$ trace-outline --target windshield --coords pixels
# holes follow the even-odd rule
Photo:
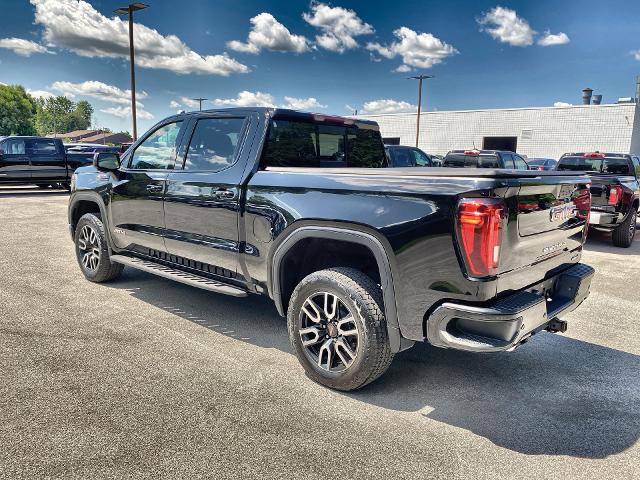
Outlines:
[[[631,174],[629,162],[626,157],[612,157],[590,158],[582,156],[569,156],[561,158],[558,164],[557,170],[580,171],[588,171],[609,174],[618,174],[627,175]]]

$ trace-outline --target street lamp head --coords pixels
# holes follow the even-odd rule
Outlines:
[[[434,78],[434,76],[430,75],[416,75],[418,76],[407,77],[407,79],[415,79],[420,80]]]
[[[115,10],[114,9],[114,13],[121,15],[126,15],[130,13],[131,12],[148,8],[148,5],[138,2],[130,4],[126,7],[121,7]]]

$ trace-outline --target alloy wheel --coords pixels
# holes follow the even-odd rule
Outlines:
[[[307,357],[320,368],[329,372],[341,372],[349,368],[356,359],[359,339],[359,329],[351,310],[336,295],[326,292],[319,292],[310,296],[304,301],[299,316],[299,335]]]
[[[87,224],[82,229],[78,238],[78,243],[77,247],[79,252],[79,256],[84,267],[86,269],[90,271],[94,271],[98,269],[100,263],[101,251],[99,236],[95,230]]]

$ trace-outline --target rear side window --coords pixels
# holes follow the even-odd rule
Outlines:
[[[561,158],[557,166],[557,170],[584,171],[589,171],[608,174],[628,175],[632,174],[628,159],[625,157],[615,157],[593,158],[581,156],[567,156]]]
[[[152,132],[141,144],[137,146],[133,154],[129,169],[172,169],[174,165],[176,153],[178,135],[183,121],[179,121],[164,125]]]
[[[2,144],[0,148],[4,154],[9,155],[25,155],[25,144],[24,140],[20,139],[12,139],[6,141]]]
[[[271,121],[261,163],[262,168],[271,167],[306,167],[327,168],[351,166],[356,167],[382,167],[385,163],[385,153],[381,138],[377,130],[371,129],[332,125],[317,124],[309,122],[275,119]]]
[[[33,155],[53,155],[57,154],[57,148],[55,140],[39,139],[31,139],[30,142],[30,149]]]
[[[244,118],[210,118],[198,120],[189,144],[184,169],[192,170],[219,171],[235,163],[237,151],[243,129]]]

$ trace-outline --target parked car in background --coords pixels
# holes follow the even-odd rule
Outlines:
[[[540,171],[553,170],[556,168],[558,162],[556,160],[547,158],[530,158],[526,160],[530,170],[536,170]]]
[[[529,170],[529,168],[523,157],[511,151],[485,150],[480,150],[473,149],[469,150],[453,150],[447,153],[443,161],[443,167],[466,168],[481,168],[504,169]]]
[[[636,232],[637,218],[640,207],[640,157],[637,155],[595,152],[566,153],[560,159],[557,167],[557,171],[568,171],[585,172],[591,177],[591,189],[592,203],[589,221],[591,228],[612,232],[613,245],[621,247],[631,247]]]
[[[478,352],[510,351],[542,330],[564,332],[567,323],[557,318],[578,307],[587,296],[594,269],[580,262],[590,200],[587,175],[571,172],[425,168],[389,169],[377,123],[280,109],[240,108],[186,113],[169,117],[152,127],[120,159],[114,154],[97,152],[93,165],[76,170],[67,214],[80,271],[91,282],[113,281],[126,266],[218,293],[241,297],[258,294],[272,298],[280,315],[286,316],[291,347],[311,379],[338,390],[355,390],[383,375],[396,353],[424,340],[438,347]],[[534,213],[519,204],[538,202]]]
[[[431,155],[431,159],[434,167],[442,167],[443,165],[444,156],[436,154],[435,155]]]
[[[16,185],[31,184],[43,188],[51,186],[56,186],[69,189],[71,176],[75,168],[92,164],[93,153],[66,153],[61,139],[30,136],[9,136],[0,140],[0,184],[9,184]]]
[[[434,166],[430,155],[427,154],[417,147],[401,146],[394,146],[386,145],[385,148],[389,161],[389,167],[429,167]]]
[[[120,146],[112,146],[99,144],[81,143],[69,143],[64,145],[65,151],[68,153],[92,153],[99,152],[120,153]]]

